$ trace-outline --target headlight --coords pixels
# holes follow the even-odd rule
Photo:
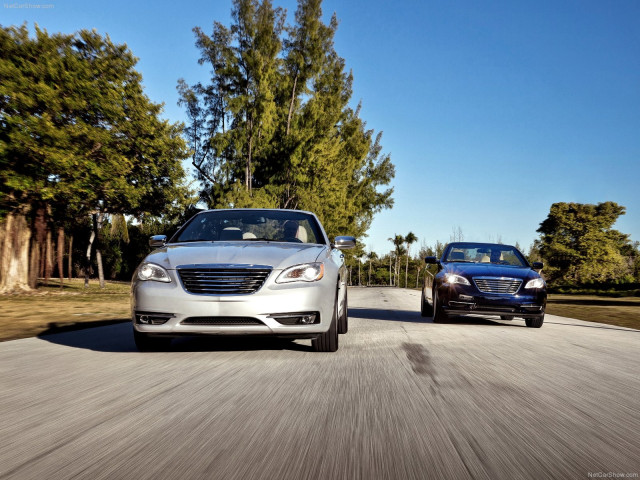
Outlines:
[[[150,263],[143,263],[138,269],[137,278],[143,281],[147,281],[148,280],[169,283],[172,281],[166,269],[158,265]]]
[[[470,285],[469,281],[465,278],[459,275],[453,274],[446,274],[445,277],[446,282],[450,284],[455,284]]]
[[[542,278],[538,278],[528,281],[524,288],[526,289],[535,288],[544,288],[545,284]]]
[[[293,266],[286,269],[276,278],[276,283],[286,283],[302,281],[305,282],[311,282],[319,280],[324,276],[324,264],[319,262],[317,263],[311,263]]]

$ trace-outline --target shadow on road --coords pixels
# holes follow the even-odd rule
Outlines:
[[[433,324],[433,317],[422,317],[419,312],[415,311],[393,310],[385,310],[369,308],[349,308],[349,317],[374,320],[415,323],[422,323]],[[444,323],[459,325],[483,325],[506,326],[524,326],[524,322],[501,321],[497,319],[494,320],[481,317],[461,316],[449,317]]]
[[[430,323],[432,319],[421,317],[419,312],[415,311],[390,310],[386,310],[370,308],[357,308],[349,307],[348,313],[349,317],[356,318],[376,320],[381,320],[401,322]]]
[[[131,322],[127,322],[96,328],[91,328],[60,333],[45,332],[37,337],[49,342],[70,347],[105,352],[137,352],[133,339]],[[301,344],[290,340],[266,337],[248,337],[210,336],[194,337],[186,336],[174,339],[169,351],[183,352],[276,350],[311,351],[311,346],[307,344]]]

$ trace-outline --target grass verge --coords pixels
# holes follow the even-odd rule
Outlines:
[[[97,281],[92,280],[88,288],[85,288],[83,279],[65,280],[62,290],[58,280],[50,280],[48,286],[42,286],[32,293],[26,294],[0,296],[0,309],[3,313],[0,317],[0,341],[4,341],[35,336],[44,333],[52,333],[109,324],[130,319],[129,292],[130,284],[126,282],[106,282],[105,289],[100,289]]]
[[[629,297],[615,298],[590,295],[579,295],[549,294],[546,312],[554,315],[619,326],[640,330],[640,297]]]

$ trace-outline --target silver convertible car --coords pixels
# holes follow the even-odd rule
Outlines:
[[[338,334],[348,332],[346,276],[342,250],[355,247],[354,237],[338,236],[332,244],[314,213],[292,210],[257,209],[204,210],[193,217],[169,240],[163,235],[150,237],[150,245],[157,248],[144,259],[135,272],[132,283],[132,315],[134,339],[139,351],[167,349],[173,337],[184,335],[269,335],[281,337],[311,339],[315,351],[332,352],[338,350]]]

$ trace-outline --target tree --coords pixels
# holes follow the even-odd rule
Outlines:
[[[370,286],[371,284],[372,265],[374,260],[378,258],[377,254],[372,250],[370,248],[370,251],[366,253],[366,257],[369,263],[369,267],[368,280],[367,285]]]
[[[395,265],[392,277],[396,279],[395,284],[398,288],[400,286],[398,281],[399,275],[399,259],[405,252],[403,246],[405,242],[405,238],[401,235],[395,234],[394,236],[387,239],[394,244],[394,248],[395,260]]]
[[[406,261],[405,280],[405,288],[408,288],[408,274],[409,254],[410,246],[418,240],[418,239],[413,232],[409,232],[404,238],[404,241],[406,245],[407,249]]]
[[[58,228],[88,215],[95,217],[91,238],[98,236],[100,223],[111,213],[137,215],[147,211],[160,213],[175,196],[176,184],[183,174],[180,161],[185,155],[185,144],[181,137],[181,126],[160,119],[161,105],[152,103],[143,93],[140,74],[134,69],[137,60],[125,45],[117,45],[94,31],[81,31],[74,35],[50,34],[36,27],[35,38],[30,38],[26,26],[0,28],[0,180],[0,210],[5,211],[5,238],[11,238],[14,244],[8,249],[6,241],[0,263],[0,291],[29,288],[29,265],[33,277],[43,235],[38,234],[31,243],[31,230],[37,231],[42,226],[47,238],[57,223]],[[92,239],[89,243],[87,257],[91,257]],[[14,265],[24,266],[18,273]]]
[[[460,226],[456,226],[458,227],[452,227],[452,234],[450,237],[450,241],[453,242],[460,242],[464,241],[464,235]]]
[[[595,205],[574,203],[555,203],[551,206],[549,215],[540,225],[537,231],[541,234],[539,242],[535,245],[549,267],[544,269],[550,279],[573,283],[602,282],[617,279],[629,273],[629,268],[620,251],[630,244],[629,236],[612,228],[619,216],[625,214],[625,207],[610,201]]]
[[[381,136],[366,128],[366,124],[359,116],[360,108],[350,109],[352,74],[344,72],[345,62],[334,50],[333,37],[338,26],[335,14],[327,25],[322,22],[321,0],[299,0],[294,25],[284,26],[284,14],[267,0],[233,0],[232,26],[226,27],[216,22],[211,36],[204,35],[200,28],[194,29],[201,55],[200,63],[211,64],[213,73],[210,83],[188,86],[182,79],[178,85],[182,105],[186,107],[189,123],[185,131],[193,154],[193,162],[205,187],[201,194],[210,207],[274,207],[313,210],[320,218],[330,237],[344,233],[359,237],[364,235],[376,212],[392,206],[392,189],[383,189],[394,176],[394,168],[389,156],[382,153]]]

